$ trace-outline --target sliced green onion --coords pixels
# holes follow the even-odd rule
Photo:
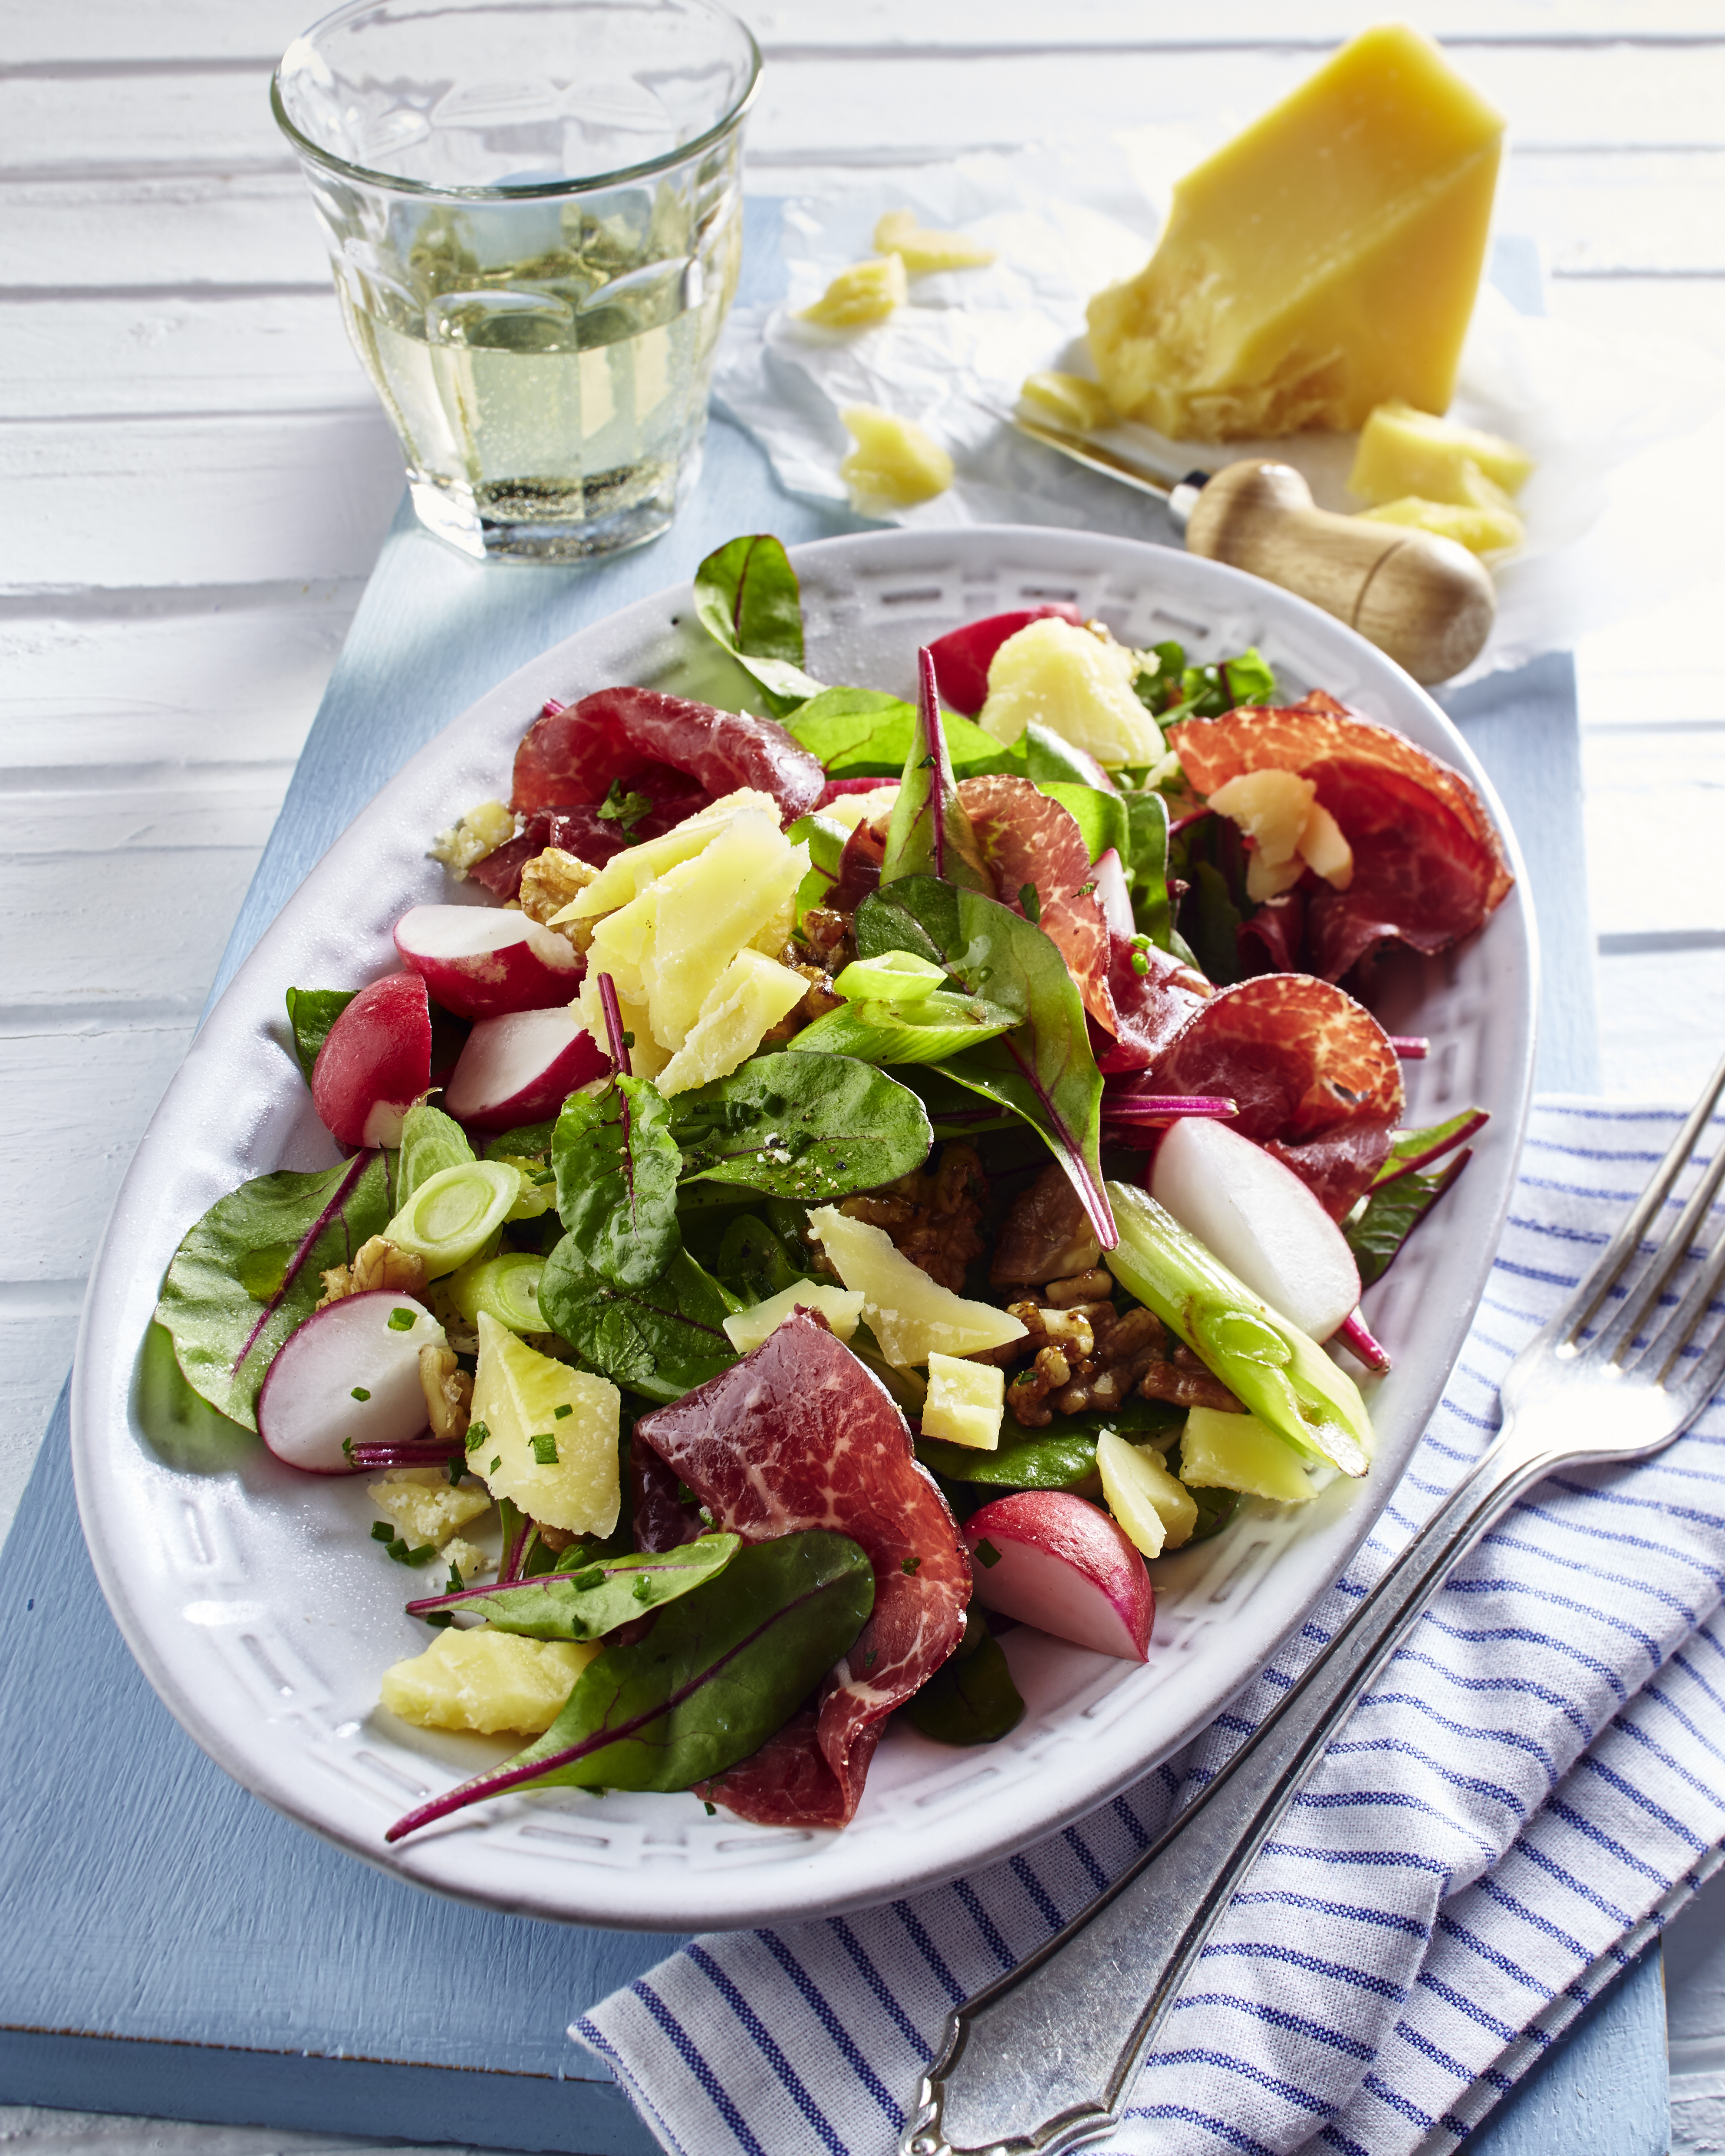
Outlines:
[[[521,1177],[516,1168],[499,1161],[473,1161],[442,1169],[418,1187],[384,1231],[386,1240],[424,1260],[429,1279],[454,1272],[479,1255],[501,1229],[521,1194]]]
[[[983,1000],[951,989],[933,990],[910,1002],[855,1001],[826,1014],[794,1035],[787,1046],[797,1051],[846,1055],[877,1065],[938,1064],[964,1049],[978,1045],[1014,1028],[1020,1018]]]
[[[1121,1239],[1117,1248],[1105,1254],[1104,1262],[1127,1290],[1163,1321],[1258,1419],[1301,1454],[1320,1455],[1351,1476],[1365,1473],[1374,1440],[1369,1418],[1357,1387],[1310,1337],[1268,1307],[1143,1190],[1111,1181],[1106,1186]]]
[[[853,960],[834,980],[833,992],[846,1000],[912,1004],[950,983],[944,968],[911,952],[892,949],[871,958]]]
[[[538,1305],[537,1291],[545,1261],[542,1255],[518,1252],[478,1259],[461,1267],[447,1282],[454,1305],[470,1325],[475,1323],[481,1311],[516,1334],[537,1334],[547,1329]]]

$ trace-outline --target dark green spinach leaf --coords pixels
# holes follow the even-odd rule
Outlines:
[[[362,1244],[382,1231],[393,1214],[391,1156],[368,1151],[326,1170],[311,1174],[282,1170],[251,1180],[216,1202],[182,1240],[166,1275],[155,1316],[171,1335],[180,1369],[194,1391],[228,1418],[254,1430],[257,1393],[277,1350],[322,1298],[322,1271],[350,1262]]]
[[[487,1160],[532,1158],[547,1156],[557,1125],[554,1119],[517,1127],[486,1139],[483,1156]]]
[[[1058,1416],[1044,1429],[1024,1431],[1008,1416],[999,1448],[990,1452],[922,1437],[916,1442],[917,1458],[944,1480],[1013,1490],[1075,1490],[1092,1483],[1096,1476],[1096,1454],[1099,1434],[1106,1429],[1137,1439],[1184,1420],[1184,1409],[1132,1397],[1113,1410],[1082,1418]]]
[[[317,1055],[336,1019],[358,992],[310,989],[290,987],[285,992],[285,1004],[297,1059],[309,1086]]]
[[[566,1101],[555,1128],[552,1147],[559,1214],[567,1232],[567,1248],[587,1269],[623,1288],[642,1288],[660,1277],[679,1242],[675,1191],[682,1163],[667,1103],[648,1079],[619,1075],[598,1096],[574,1092]]]
[[[1343,1224],[1343,1234],[1356,1259],[1363,1286],[1368,1286],[1382,1277],[1408,1238],[1459,1176],[1472,1155],[1469,1148],[1454,1155],[1438,1173],[1407,1172],[1375,1187]]]
[[[659,1277],[640,1287],[622,1287],[584,1265],[571,1235],[557,1245],[548,1258],[537,1290],[541,1311],[555,1332],[572,1346],[584,1365],[660,1403],[675,1399],[738,1359],[721,1327],[723,1319],[745,1306],[701,1268],[686,1250],[679,1249]]]
[[[952,1746],[968,1746],[999,1741],[1019,1723],[1026,1710],[999,1642],[990,1632],[980,1611],[973,1604],[968,1613],[964,1635],[952,1656],[916,1693],[902,1711],[911,1724],[930,1740]]]
[[[820,693],[822,685],[803,671],[804,645],[798,582],[781,542],[771,534],[739,536],[705,558],[695,573],[694,591],[697,616],[716,641],[761,684],[771,710],[782,716]]]
[[[681,1151],[685,1179],[736,1184],[811,1204],[891,1181],[922,1166],[932,1142],[928,1120],[917,1096],[870,1065],[844,1055],[788,1052],[757,1055],[726,1077],[675,1096],[668,1104],[670,1135]]]

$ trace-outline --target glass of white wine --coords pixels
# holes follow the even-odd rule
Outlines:
[[[663,532],[698,473],[713,354],[741,264],[741,136],[761,64],[750,31],[712,0],[353,0],[292,43],[275,75],[271,104],[311,182],[349,334],[401,439],[416,513],[429,528],[473,557],[564,562],[618,552]]]

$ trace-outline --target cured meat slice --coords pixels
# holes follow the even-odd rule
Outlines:
[[[1117,1014],[1109,988],[1110,934],[1094,888],[1095,875],[1080,827],[1070,811],[1025,778],[998,773],[968,779],[957,785],[958,800],[973,828],[1000,902],[1024,914],[1023,890],[1034,886],[1040,910],[1039,924],[1060,951],[1079,986],[1090,1014],[1110,1035],[1117,1030]]]
[[[1117,1019],[1113,1039],[1095,1041],[1097,1066],[1106,1075],[1147,1070],[1211,993],[1211,985],[1203,975],[1153,945],[1141,947],[1111,931],[1108,986]],[[1136,956],[1144,961],[1142,973],[1133,962]]]
[[[868,1553],[876,1578],[873,1612],[855,1645],[826,1679],[812,1711],[700,1792],[750,1820],[773,1825],[843,1826],[854,1815],[886,1715],[909,1697],[958,1645],[970,1593],[970,1571],[950,1509],[913,1456],[908,1425],[886,1389],[812,1312],[799,1309],[761,1346],[676,1402],[640,1419],[633,1433],[638,1538],[643,1549],[665,1546],[649,1537],[687,1538],[675,1483],[686,1485],[717,1527],[755,1543],[818,1527],[850,1536]]]
[[[1399,1062],[1389,1038],[1373,1016],[1337,987],[1310,976],[1272,973],[1218,991],[1194,1014],[1152,1065],[1149,1084],[1159,1093],[1231,1096],[1238,1106],[1233,1128],[1261,1145],[1301,1176],[1333,1219],[1341,1219],[1369,1185],[1386,1156],[1405,1103]]]
[[[655,802],[688,790],[693,778],[701,794],[691,808],[746,787],[770,794],[788,821],[809,812],[824,789],[826,777],[820,763],[779,724],[642,688],[619,686],[597,691],[572,706],[547,710],[525,735],[514,759],[512,805],[519,812],[603,801],[614,780]]]
[[[1479,927],[1506,896],[1513,881],[1496,829],[1473,788],[1457,773],[1392,730],[1365,720],[1319,690],[1283,709],[1240,707],[1215,720],[1184,720],[1168,731],[1189,782],[1206,798],[1240,773],[1266,768],[1294,770],[1315,784],[1317,800],[1335,819],[1353,850],[1355,872],[1347,891],[1321,886],[1311,896],[1305,924],[1305,954],[1314,973],[1333,981],[1381,941],[1396,939],[1431,954]]]

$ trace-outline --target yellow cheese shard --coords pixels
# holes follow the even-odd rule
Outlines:
[[[556,1720],[583,1670],[600,1652],[598,1644],[541,1640],[488,1630],[443,1630],[423,1654],[398,1662],[382,1674],[380,1702],[387,1711],[418,1727],[453,1730],[540,1735]]]
[[[1301,88],[1178,183],[1167,224],[1147,269],[1090,302],[1090,346],[1102,385],[1117,408],[1171,437],[1211,442],[1362,426],[1373,407],[1398,397],[1429,413],[1445,410],[1481,275],[1505,124],[1423,35],[1403,25],[1383,25],[1358,35]]]
[[[752,947],[737,952],[709,991],[681,1046],[672,1055],[656,1080],[661,1094],[667,1098],[730,1074],[760,1046],[764,1038],[806,995],[809,983],[805,977]]]
[[[1527,536],[1522,519],[1511,506],[1458,505],[1409,496],[1358,512],[1361,521],[1374,521],[1410,526],[1455,542],[1476,554],[1493,555],[1517,548]]]
[[[901,259],[907,275],[916,276],[959,269],[987,266],[997,259],[995,251],[957,233],[919,227],[915,214],[906,209],[886,213],[876,223],[873,243],[880,254],[896,254]]]
[[[1020,387],[1019,399],[1029,418],[1048,420],[1072,431],[1087,432],[1112,425],[1117,416],[1101,385],[1080,375],[1048,369],[1027,375]]]
[[[847,268],[831,281],[822,298],[802,311],[802,318],[829,329],[842,330],[871,326],[885,321],[908,298],[906,263],[897,253],[888,254],[880,259],[862,261]]]
[[[923,1435],[976,1450],[997,1450],[1004,1416],[1005,1373],[1003,1368],[934,1352],[928,1356],[928,1389],[921,1422]]]
[[[954,470],[951,457],[924,429],[875,405],[860,404],[841,408],[839,417],[857,445],[840,463],[839,472],[850,491],[852,506],[861,514],[877,514],[933,498],[951,485]]]
[[[1307,1502],[1317,1494],[1298,1457],[1291,1446],[1252,1414],[1223,1412],[1199,1407],[1192,1409],[1182,1435],[1180,1479],[1190,1487],[1222,1487],[1283,1502]]]
[[[1478,506],[1503,503],[1519,490],[1535,468],[1534,460],[1517,445],[1503,438],[1414,408],[1399,398],[1378,407],[1367,418],[1348,483],[1349,490],[1371,506],[1380,506],[1412,495],[1435,501]]]

